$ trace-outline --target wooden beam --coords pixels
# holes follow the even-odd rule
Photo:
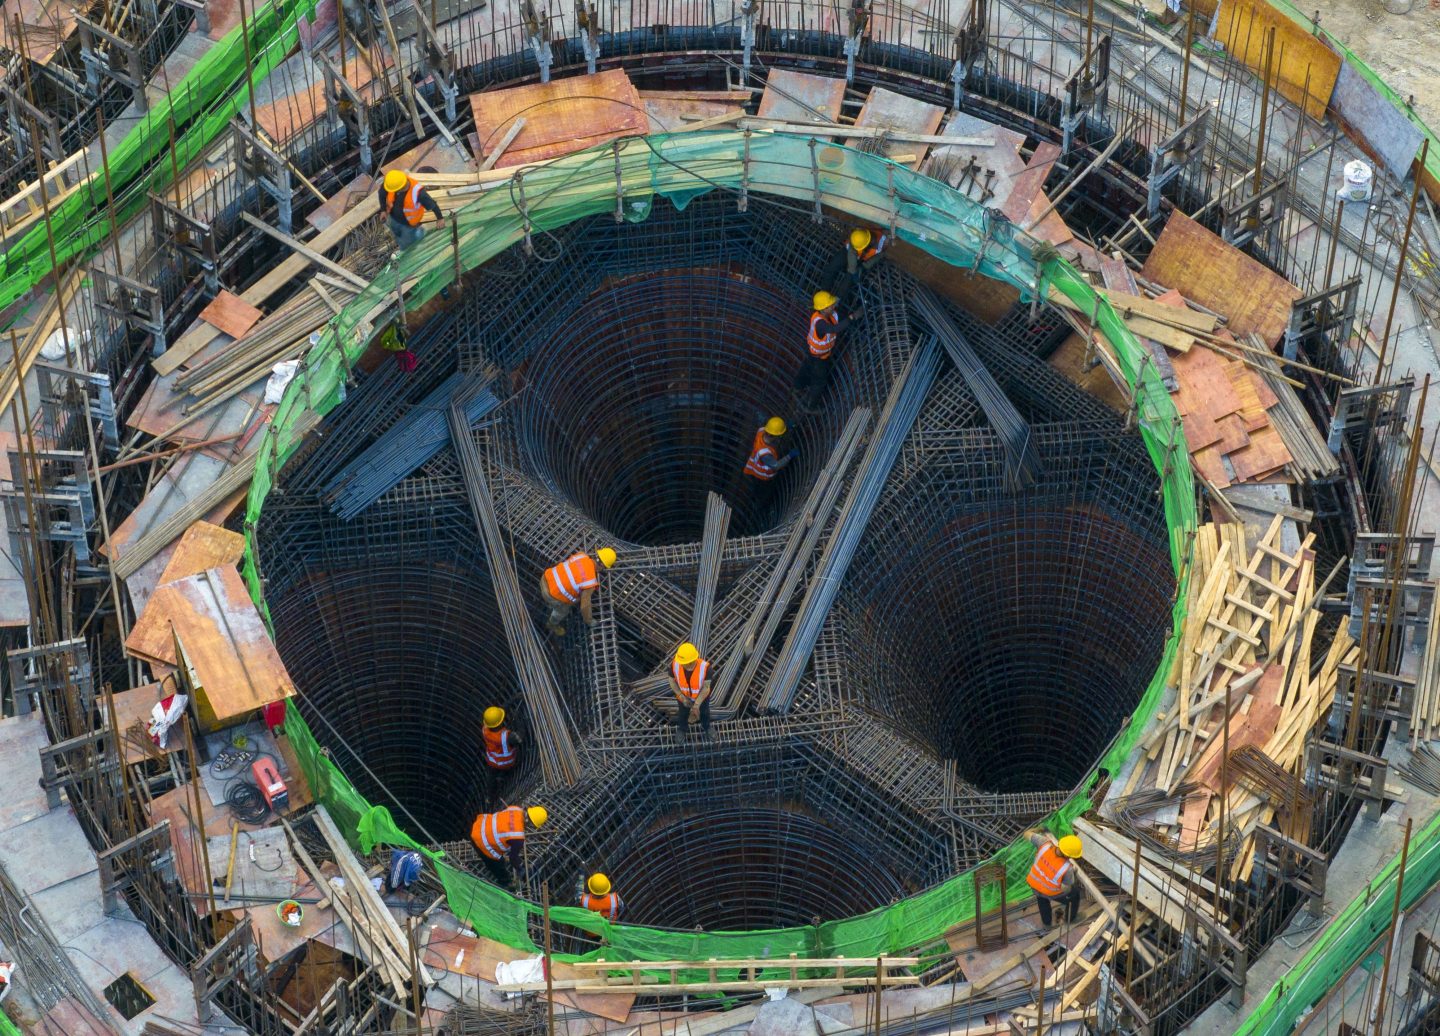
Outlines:
[[[359,290],[364,290],[368,285],[368,281],[291,236],[271,226],[248,212],[241,212],[242,217],[245,221],[286,246],[312,263],[352,284]]]

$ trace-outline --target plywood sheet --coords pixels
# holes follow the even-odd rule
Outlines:
[[[1033,205],[1061,152],[1060,146],[1048,141],[1042,141],[1035,150],[1022,173],[1016,177],[1010,193],[1002,209],[1006,216],[1013,222],[1024,224],[1031,213]]]
[[[376,185],[373,176],[361,174],[305,217],[307,223],[319,230],[327,228],[355,204],[361,202],[371,194]]]
[[[1307,113],[1317,119],[1323,118],[1340,71],[1341,59],[1319,36],[1310,33],[1268,3],[1249,0],[1221,3],[1215,35],[1229,54],[1241,60],[1260,76],[1266,68],[1266,39],[1271,28],[1275,30],[1271,61],[1271,85],[1294,104],[1306,103]]]
[[[844,79],[823,76],[783,69],[775,69],[769,73],[757,112],[758,117],[796,123],[836,122],[840,114],[845,90]]]
[[[243,555],[245,544],[244,536],[207,521],[201,520],[192,524],[181,537],[171,558],[158,580],[157,587],[213,568],[235,565]]]
[[[990,139],[992,143],[981,145],[936,145],[929,158],[927,174],[943,180],[953,187],[958,187],[964,170],[972,156],[984,168],[996,172],[989,187],[995,194],[984,204],[1003,209],[1008,199],[1016,178],[1024,171],[1026,163],[1019,153],[1025,139],[1023,135],[958,111],[950,117],[940,135]]]
[[[645,134],[648,121],[636,90],[623,70],[608,70],[601,73],[472,94],[470,98],[482,160],[501,142],[515,118],[524,116],[525,126],[497,162],[498,169],[573,153],[621,136]]]
[[[1071,382],[1117,411],[1123,413],[1127,408],[1126,398],[1110,376],[1102,362],[1086,369],[1087,343],[1086,338],[1077,333],[1069,336],[1046,361]]]
[[[856,127],[893,130],[922,135],[935,135],[944,113],[943,108],[877,86],[872,88],[856,120]],[[916,169],[929,151],[929,144],[897,143],[886,144],[886,157],[909,153],[917,157],[907,165]]]
[[[1331,98],[1332,108],[1346,127],[1359,137],[1392,175],[1403,181],[1408,175],[1423,140],[1423,133],[1400,109],[1379,93],[1363,75],[1347,62],[1342,62]]]
[[[114,709],[113,716],[102,697],[101,704],[112,728],[116,731],[127,764],[141,762],[147,759],[175,753],[183,747],[183,736],[170,736],[166,747],[162,749],[143,734],[138,737],[129,736],[136,722],[143,728],[147,725],[153,708],[167,692],[159,682],[150,684],[113,694]]]
[[[243,337],[264,315],[260,309],[246,302],[227,290],[222,290],[199,314],[200,319],[236,339]]]
[[[136,656],[174,665],[177,661],[173,637],[178,635],[205,691],[205,699],[215,720],[222,723],[248,714],[270,702],[293,695],[295,689],[237,570],[230,566],[211,569],[158,588],[127,639],[126,650]]]
[[[1272,347],[1280,340],[1288,321],[1291,305],[1302,293],[1289,282],[1178,211],[1172,214],[1141,271],[1146,278],[1174,289],[1203,306],[1228,316],[1228,328],[1239,336],[1254,332]]]

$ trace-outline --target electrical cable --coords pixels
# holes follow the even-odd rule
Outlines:
[[[259,825],[269,814],[270,808],[257,786],[241,778],[231,782],[225,793],[225,801],[235,818],[243,823]]]

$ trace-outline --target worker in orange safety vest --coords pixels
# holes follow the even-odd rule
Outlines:
[[[536,830],[544,826],[548,819],[548,812],[544,806],[532,806],[525,809],[518,806],[507,806],[496,812],[478,814],[471,828],[471,839],[496,885],[507,887],[511,882],[511,871],[523,877],[525,871],[523,849],[527,825]]]
[[[407,249],[422,239],[425,233],[422,223],[427,209],[433,213],[437,225],[443,225],[443,213],[429,192],[406,172],[399,170],[391,170],[385,174],[378,195],[380,209],[387,217],[387,224],[395,238],[399,249]]]
[[[1040,918],[1044,926],[1051,927],[1054,918],[1053,909],[1057,905],[1066,909],[1066,923],[1073,923],[1078,913],[1080,894],[1076,873],[1083,850],[1081,839],[1075,835],[1066,835],[1056,842],[1043,832],[1031,832],[1028,839],[1039,849],[1027,877],[1027,882],[1036,894]]]
[[[624,905],[618,894],[613,890],[610,879],[603,873],[597,872],[590,875],[580,896],[580,906],[595,912],[612,922],[618,921]]]
[[[828,290],[814,292],[812,299],[813,310],[808,323],[806,339],[806,352],[792,389],[800,399],[803,412],[812,413],[816,410],[828,384],[839,353],[839,335],[853,324],[863,313],[863,307],[856,307],[847,317],[841,317],[838,312],[839,298]]]
[[[704,733],[708,734],[710,725],[710,713],[709,700],[712,689],[709,677],[709,662],[701,657],[696,644],[685,642],[678,648],[672,662],[670,673],[670,685],[678,707],[676,723],[680,738],[687,736],[689,722],[698,720]]]
[[[775,478],[797,455],[793,449],[781,457],[776,448],[780,439],[787,433],[787,424],[780,416],[769,418],[756,432],[752,445],[752,449],[744,467],[744,474],[761,482],[767,482]]]
[[[577,603],[586,626],[593,625],[592,599],[599,582],[596,560],[607,570],[616,563],[617,555],[613,548],[603,547],[596,552],[594,559],[585,553],[576,553],[558,564],[545,570],[540,579],[541,590],[551,607],[546,627],[557,637],[565,636],[565,623]]]
[[[520,738],[505,726],[506,713],[502,707],[492,706],[484,710],[482,735],[485,748],[485,764],[491,771],[506,771],[512,769],[518,761],[518,751],[520,744]]]

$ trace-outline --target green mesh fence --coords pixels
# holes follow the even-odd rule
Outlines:
[[[206,151],[248,102],[245,76],[247,47],[238,27],[210,49],[163,99],[108,154],[110,189],[116,199],[112,220],[103,172],[52,210],[48,230],[43,220],[7,248],[0,260],[0,311],[21,298],[51,272],[51,239],[57,263],[86,259],[118,228],[144,208],[149,192],[160,193],[171,181],[174,168],[183,170]],[[313,12],[315,0],[259,4],[246,24],[253,61],[252,85],[262,82],[298,42],[296,21]]]
[[[818,212],[822,205],[864,222],[893,227],[900,238],[956,267],[1014,285],[1026,293],[1053,287],[1096,316],[1136,396],[1139,431],[1161,478],[1179,590],[1170,622],[1178,630],[1184,611],[1187,554],[1196,522],[1194,488],[1178,417],[1146,350],[1140,347],[1113,309],[1067,263],[1052,257],[1037,265],[1028,240],[1007,224],[991,225],[984,209],[939,182],[870,154],[790,136],[713,131],[634,138],[557,161],[486,189],[453,215],[449,234],[432,235],[394,261],[328,325],[281,401],[261,443],[248,501],[244,574],[254,598],[269,622],[256,560],[256,523],[279,471],[300,444],[305,411],[324,414],[338,404],[347,371],[393,316],[399,292],[410,309],[422,305],[456,277],[525,238],[594,214],[614,213],[627,220],[644,220],[658,194],[679,206],[710,190],[747,191]],[[817,926],[737,933],[690,933],[614,924],[581,907],[553,907],[552,919],[603,938],[611,959],[650,960],[889,955],[931,942],[974,913],[973,883],[963,874],[897,904]],[[357,847],[367,852],[382,843],[420,848],[395,822],[388,809],[368,803],[325,756],[302,719],[293,713],[286,727],[313,790]],[[431,855],[455,913],[476,931],[524,952],[535,952],[529,927],[540,909]],[[1116,773],[1137,744],[1164,690],[1178,643],[1173,631],[1162,659],[1131,720],[1098,764]],[[1022,841],[1000,852],[1013,899],[1023,899],[1032,848]],[[1079,796],[1051,818],[1051,827],[1062,833],[1087,804]]]
[[[4,1014],[3,1009],[0,1009],[0,1036],[23,1036],[21,1030]]]

